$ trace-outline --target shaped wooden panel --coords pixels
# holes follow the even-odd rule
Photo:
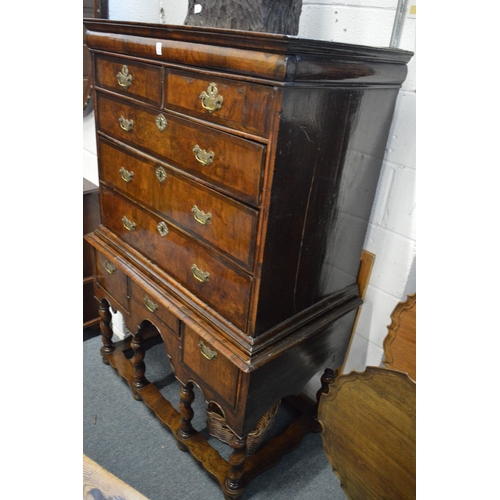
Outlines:
[[[323,430],[323,440],[325,452],[348,497],[354,500],[408,500],[416,498],[416,385],[406,374],[376,367],[368,367],[364,373],[353,372],[339,377],[329,386],[329,392],[321,396],[318,411],[318,418]]]
[[[416,293],[408,296],[407,300],[398,304],[391,315],[392,322],[388,327],[388,334],[384,341],[384,348],[385,358],[383,362],[386,367],[406,373],[416,382]]]

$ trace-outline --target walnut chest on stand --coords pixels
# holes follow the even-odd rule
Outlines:
[[[249,480],[299,443],[302,436],[314,427],[314,418],[300,416],[285,433],[260,449],[250,439],[262,421],[271,420],[277,404],[285,397],[299,394],[311,377],[325,368],[336,369],[343,363],[356,311],[361,303],[356,280],[363,245],[398,90],[406,75],[409,52],[302,39],[291,36],[206,28],[109,21],[85,20],[87,44],[92,54],[95,73],[95,104],[102,224],[86,238],[93,247],[95,296],[100,302],[103,361],[115,367],[128,382],[136,399],[142,399],[175,435],[181,449],[190,451],[219,483],[226,498],[239,498]],[[147,353],[142,345],[145,330],[159,333],[181,387],[179,411],[146,379]],[[214,433],[232,445],[233,452],[226,462],[192,426],[193,383],[199,387],[214,418]],[[120,311],[132,336],[130,361],[112,341],[110,308]]]

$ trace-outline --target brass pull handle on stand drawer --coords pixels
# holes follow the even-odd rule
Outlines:
[[[124,226],[128,231],[135,231],[136,227],[136,223],[131,221],[125,216],[123,216],[122,219],[121,219]]]
[[[218,90],[215,83],[210,83],[208,87],[207,86],[207,91],[203,91],[199,96],[201,103],[202,107],[212,113],[222,107],[223,100],[223,96],[218,94]]]
[[[126,90],[131,86],[133,77],[132,76],[129,72],[127,65],[123,65],[121,70],[116,76],[118,84],[124,89]]]
[[[119,171],[120,174],[122,179],[126,182],[129,183],[133,181],[134,175],[134,173],[135,172],[126,170],[124,167],[121,167]]]
[[[122,116],[121,115],[119,119],[118,119],[120,126],[125,132],[129,132],[133,130],[134,125],[134,121],[132,120],[127,119]]]
[[[144,302],[146,307],[150,312],[155,313],[158,308],[158,305],[150,300],[147,296],[144,296]]]
[[[191,267],[191,271],[192,271],[194,277],[199,281],[203,283],[208,282],[210,277],[210,273],[209,272],[205,272],[199,269],[196,265],[197,264],[193,264]]]
[[[113,274],[116,272],[116,268],[112,263],[107,260],[104,261],[104,266],[108,274],[112,275]]]
[[[203,341],[200,341],[198,345],[200,349],[200,351],[205,358],[211,361],[216,360],[218,355],[219,354],[215,351],[210,350],[206,345],[204,345]]]
[[[194,219],[199,223],[203,225],[209,224],[211,223],[212,215],[210,212],[206,213],[201,210],[195,205],[194,205],[191,210],[194,214]]]
[[[214,158],[214,152],[211,151],[207,152],[207,151],[200,148],[198,144],[194,146],[193,151],[195,155],[196,160],[206,166],[210,165],[213,162]]]

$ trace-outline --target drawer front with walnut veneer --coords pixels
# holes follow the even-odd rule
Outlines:
[[[238,369],[221,351],[214,343],[203,339],[191,329],[186,327],[183,337],[183,352],[182,362],[192,371],[196,381],[202,386],[206,386],[209,391],[211,388],[219,394],[230,406],[234,408],[236,401],[238,382]]]
[[[357,282],[360,259],[395,103],[411,54],[403,51],[341,44],[286,36],[197,27],[87,20],[87,43],[94,58],[96,77],[95,99],[102,225],[85,238],[95,249],[95,288],[100,304],[103,361],[112,364],[129,383],[135,398],[142,399],[173,432],[182,450],[188,449],[221,486],[226,499],[238,500],[247,482],[293,448],[316,424],[314,419],[302,414],[280,438],[272,441],[247,461],[246,454],[258,450],[282,398],[298,394],[313,375],[326,368],[334,370],[343,364],[360,299]],[[146,355],[142,336],[158,330],[180,385],[179,412],[145,378]],[[207,403],[209,433],[234,447],[228,461],[221,458],[192,426],[193,383],[199,387]],[[132,336],[133,357],[125,359],[126,348],[113,344],[107,305],[120,308]]]
[[[162,102],[162,90],[163,70],[161,66],[155,66],[119,58],[96,57],[96,85],[104,89],[120,93],[125,96],[140,100],[153,106],[160,107]]]
[[[270,119],[272,115],[269,111],[273,109],[277,96],[277,90],[268,86],[251,84],[222,78],[213,78],[201,77],[195,73],[181,72],[174,70],[169,70],[166,75],[165,92],[165,108],[177,111],[240,131],[259,136],[267,137],[269,133]]]
[[[143,312],[145,307],[150,312],[152,316],[148,316],[148,318],[156,318],[164,324],[173,334],[177,336],[179,331],[179,320],[170,310],[163,305],[162,298],[153,292],[149,291],[146,291],[133,281],[130,281],[130,295],[133,303],[135,301],[140,307]]]
[[[95,264],[96,268],[96,282],[119,304],[127,310],[128,310],[128,300],[127,279],[125,274],[119,269],[114,261],[98,253],[96,256]]]

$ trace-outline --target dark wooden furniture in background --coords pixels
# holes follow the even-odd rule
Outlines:
[[[342,366],[357,309],[362,302],[356,281],[366,231],[398,91],[406,73],[410,52],[301,39],[287,36],[216,29],[110,21],[85,20],[88,45],[94,57],[95,99],[102,225],[87,237],[94,250],[95,294],[100,303],[103,362],[110,363],[129,384],[135,398],[143,400],[175,435],[181,449],[188,450],[219,483],[227,500],[239,498],[249,480],[293,448],[317,423],[309,416],[301,415],[282,436],[250,455],[249,439],[260,420],[286,396],[298,394],[317,371]],[[176,376],[181,383],[179,413],[147,379],[143,338],[153,332],[161,336]],[[221,417],[233,452],[226,462],[192,426],[193,383],[199,387],[211,410]],[[111,341],[110,307],[121,311],[133,339],[118,346]],[[130,360],[123,353],[128,346],[134,351]]]
[[[91,59],[90,53],[85,42],[85,35],[86,29],[83,25],[83,115],[85,116],[90,113],[93,108],[92,98],[93,82]],[[83,18],[97,18],[108,19],[108,0],[83,0]]]
[[[246,0],[188,0],[188,12],[184,23],[193,26],[224,28],[228,29],[294,35],[298,35],[300,17],[302,8],[302,0],[254,0],[250,2]]]
[[[408,296],[407,301],[399,303],[391,315],[392,321],[384,344],[385,358],[391,360],[389,365],[394,369],[374,367],[367,367],[363,373],[354,372],[341,376],[325,385],[319,398],[318,419],[321,425],[325,453],[347,496],[353,500],[410,500],[416,497],[416,294]],[[332,377],[332,373],[326,370],[324,378]]]
[[[96,324],[99,322],[98,305],[94,297],[93,286],[92,251],[88,242],[84,240],[83,243],[83,329]],[[98,187],[83,177],[83,235],[88,234],[98,227],[100,223],[99,200],[99,192]]]

